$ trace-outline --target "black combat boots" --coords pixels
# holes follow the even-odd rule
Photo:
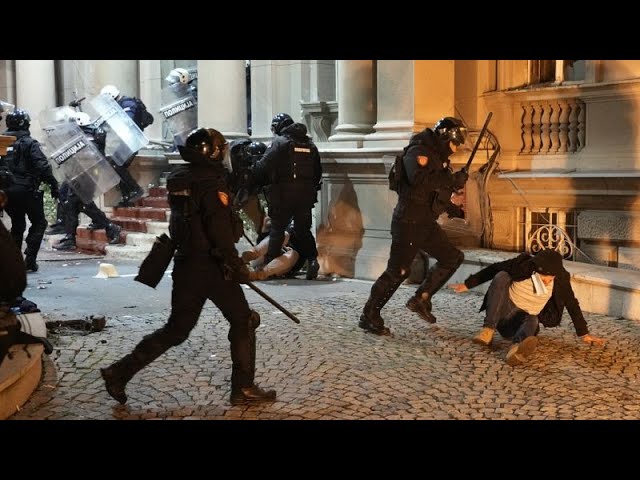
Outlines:
[[[436,318],[431,312],[432,306],[431,301],[429,296],[425,300],[421,297],[413,296],[408,301],[406,305],[408,309],[418,314],[424,320],[431,324],[436,323]]]
[[[253,403],[268,402],[274,401],[276,398],[276,390],[264,390],[254,384],[249,387],[239,388],[232,388],[230,399],[232,405],[237,405]]]
[[[320,266],[317,260],[317,258],[309,258],[308,263],[306,277],[307,280],[313,280],[317,278]]]
[[[380,314],[380,309],[376,308],[375,301],[376,299],[372,298],[366,303],[360,318],[359,327],[374,334],[382,336],[386,336],[391,334],[390,329],[384,326],[384,321]]]
[[[117,374],[117,373],[113,367],[108,367],[99,369],[104,380],[106,389],[110,396],[121,404],[125,404],[127,401],[127,397],[125,392],[125,388],[128,380]]]

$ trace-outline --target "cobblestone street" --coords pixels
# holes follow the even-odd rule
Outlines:
[[[444,290],[434,298],[434,311],[439,319],[436,325],[428,325],[403,306],[415,287],[402,286],[382,313],[394,335],[380,338],[357,328],[357,320],[371,284],[342,281],[344,292],[310,299],[315,284],[287,285],[288,300],[282,302],[302,320],[298,326],[247,289],[249,302],[261,313],[262,323],[258,331],[257,384],[278,390],[276,403],[257,406],[230,406],[229,397],[231,363],[227,338],[227,323],[210,302],[188,341],[168,352],[138,374],[127,386],[128,404],[122,407],[107,395],[98,370],[127,353],[146,334],[161,326],[167,318],[164,313],[125,315],[109,319],[105,331],[86,335],[75,333],[50,336],[57,349],[45,363],[45,370],[40,387],[14,419],[640,419],[638,326],[627,320],[587,314],[592,333],[609,340],[605,348],[591,347],[579,341],[566,313],[560,328],[541,330],[539,347],[527,365],[513,368],[503,362],[509,343],[497,336],[491,349],[470,342],[481,325],[483,315],[477,312],[483,298],[477,293],[457,295]],[[269,291],[277,299],[278,282],[268,282]]]

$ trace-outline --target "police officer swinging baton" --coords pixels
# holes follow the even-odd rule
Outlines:
[[[483,137],[485,134],[492,116],[492,112],[489,112],[482,128],[479,135],[475,145],[468,160],[466,164],[462,170],[468,173],[472,162],[481,142]]]
[[[248,281],[244,283],[247,285],[266,300],[278,309],[288,317],[296,323],[299,324],[300,322],[298,318],[274,300],[263,291],[257,287],[251,282]]]

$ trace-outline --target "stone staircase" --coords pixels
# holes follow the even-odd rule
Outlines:
[[[76,244],[78,249],[85,252],[105,255],[105,259],[116,260],[120,259],[139,260],[144,259],[151,248],[156,236],[168,232],[168,221],[170,213],[167,197],[167,190],[163,187],[151,187],[148,195],[137,201],[135,207],[114,207],[109,219],[114,223],[119,225],[122,229],[119,244],[109,245],[105,230],[90,230],[85,226],[78,227],[76,235]]]

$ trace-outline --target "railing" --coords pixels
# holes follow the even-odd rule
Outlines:
[[[584,102],[577,98],[558,98],[554,99],[536,100],[526,102],[521,104],[522,112],[521,122],[522,142],[521,154],[551,154],[574,153],[579,151],[585,146],[586,136],[586,107]]]

